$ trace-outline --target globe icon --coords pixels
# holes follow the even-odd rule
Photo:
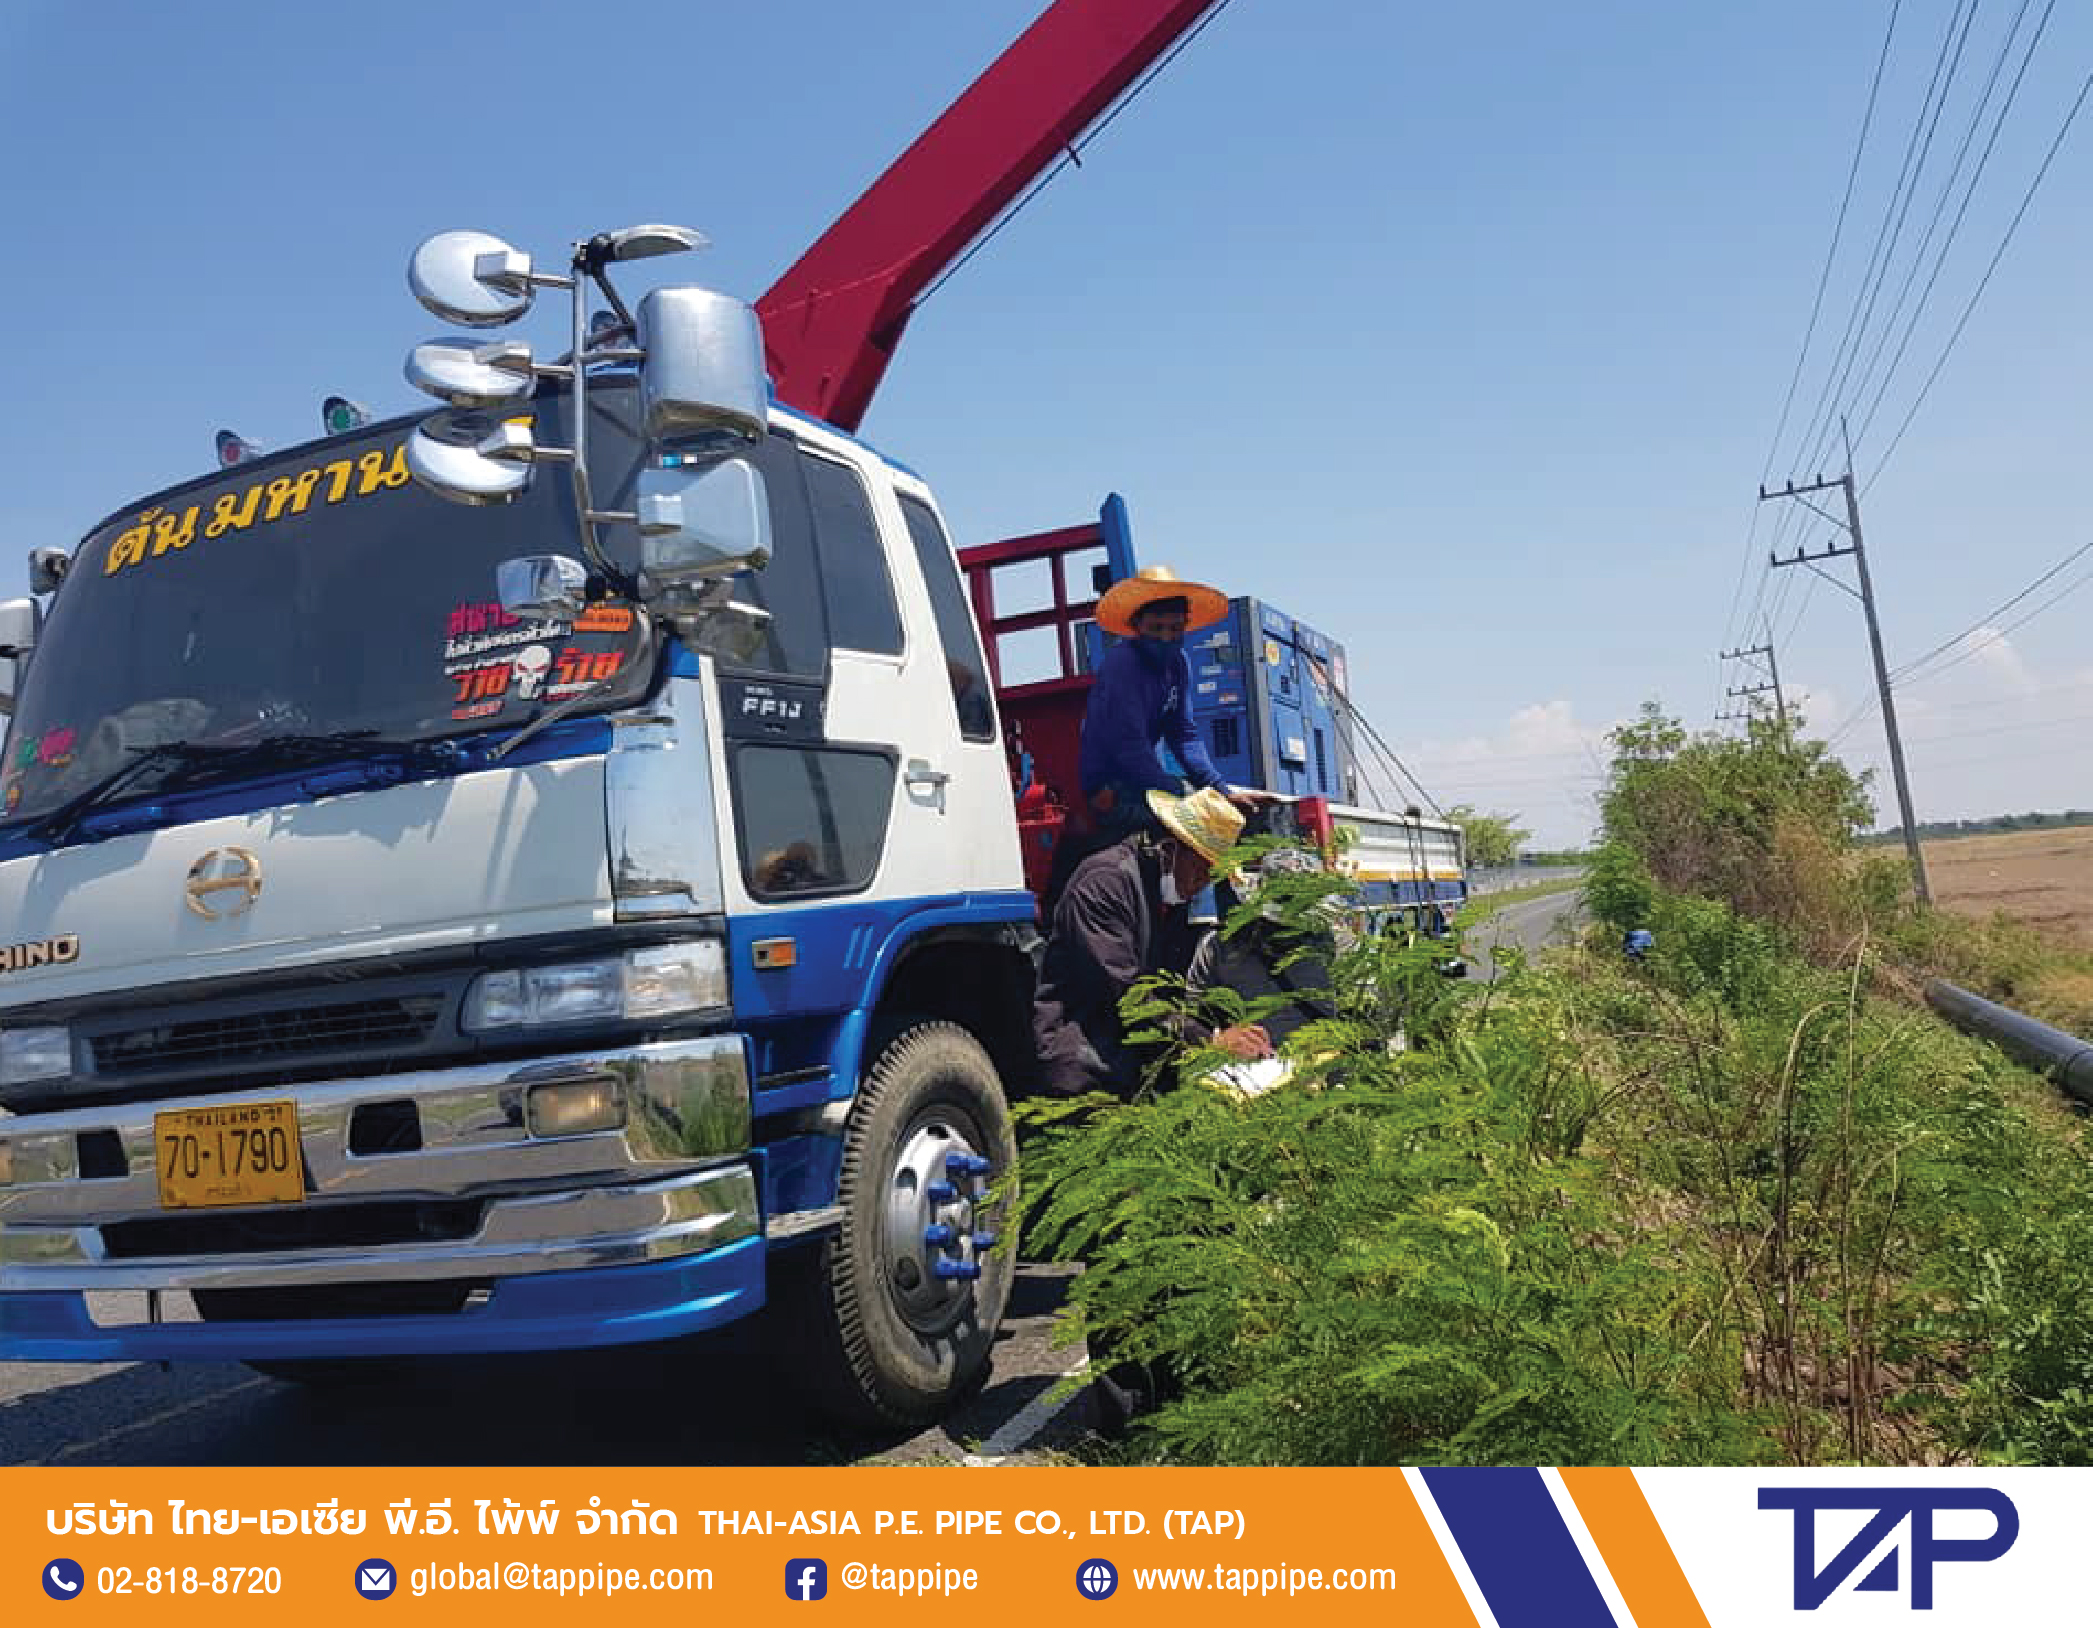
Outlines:
[[[1109,1561],[1099,1558],[1084,1561],[1078,1571],[1078,1590],[1086,1599],[1101,1600],[1110,1597],[1116,1590],[1118,1579],[1116,1569]]]

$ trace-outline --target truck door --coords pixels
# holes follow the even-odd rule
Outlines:
[[[923,897],[956,895],[986,883],[1002,853],[1005,886],[1016,886],[1014,824],[986,684],[978,686],[969,741],[943,644],[911,554],[907,524],[884,466],[849,441],[809,426],[768,438],[761,460],[773,512],[773,560],[740,589],[775,618],[764,648],[743,666],[721,665],[719,688],[733,816],[734,868],[755,907],[847,906],[830,925],[860,947],[884,936],[877,929]],[[983,824],[991,798],[1002,815],[1001,840]],[[826,935],[812,932],[800,952],[816,954]]]
[[[1009,769],[981,639],[949,537],[928,496],[903,487],[893,492],[906,544],[896,563],[912,643],[922,652],[919,665],[929,676],[918,740],[934,774],[950,776],[918,789],[934,793],[938,821],[921,825],[935,852],[926,860],[951,888],[955,874],[973,892],[1012,890],[1024,886]]]

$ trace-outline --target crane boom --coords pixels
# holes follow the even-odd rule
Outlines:
[[[1062,152],[1216,4],[1218,0],[1057,0],[821,235],[757,303],[776,398],[845,429],[858,427],[922,292]]]

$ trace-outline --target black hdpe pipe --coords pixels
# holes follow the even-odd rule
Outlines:
[[[1989,1040],[2026,1065],[2050,1075],[2063,1089],[2082,1103],[2093,1106],[2093,1044],[1936,978],[1927,982],[1924,993],[1929,1004],[1959,1028]]]

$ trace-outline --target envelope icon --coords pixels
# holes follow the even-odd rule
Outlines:
[[[374,1592],[390,1591],[393,1583],[393,1573],[388,1565],[366,1565],[359,1568],[359,1586],[363,1591]]]

